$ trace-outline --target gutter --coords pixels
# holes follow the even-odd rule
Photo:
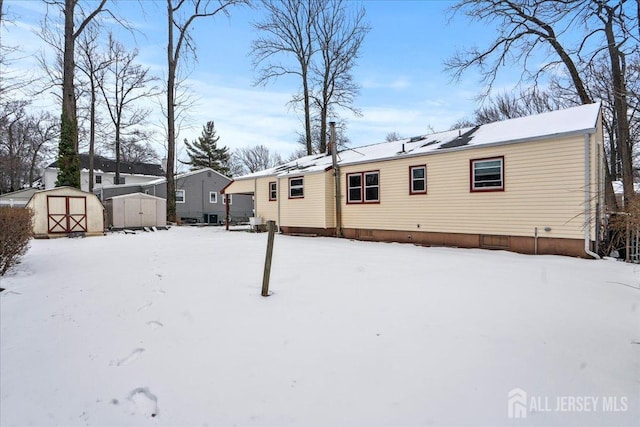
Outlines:
[[[590,198],[591,182],[590,176],[591,170],[590,135],[589,132],[584,134],[585,148],[585,213],[584,211],[585,219],[585,234],[584,249],[586,254],[596,259],[600,259],[600,256],[594,252],[590,250],[590,231],[591,225],[590,210],[591,202]]]

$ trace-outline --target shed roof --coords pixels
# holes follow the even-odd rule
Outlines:
[[[143,193],[137,192],[135,193],[131,193],[120,195],[114,196],[107,199],[107,200],[116,199],[134,198],[141,199],[139,198],[151,199],[166,200],[163,198]]]
[[[372,162],[412,156],[432,154],[447,151],[478,148],[485,146],[526,142],[587,133],[595,133],[600,111],[600,102],[551,112],[486,124],[479,126],[424,135],[406,139],[341,150],[337,155],[339,165],[345,165]],[[265,170],[235,178],[235,180],[252,179],[256,177],[298,175],[324,171],[332,166],[332,157],[325,154],[317,154],[308,156]]]

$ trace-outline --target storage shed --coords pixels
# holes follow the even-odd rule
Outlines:
[[[107,213],[107,224],[111,227],[118,229],[127,228],[137,228],[157,226],[166,226],[166,200],[162,198],[142,193],[132,193],[113,197],[105,201],[105,205]]]
[[[93,194],[70,187],[59,187],[48,190],[42,190],[33,194],[26,207],[32,209],[34,214],[33,221],[33,227],[34,237],[39,238],[64,237],[71,233],[81,233],[85,235],[104,235],[104,209],[98,198]]]

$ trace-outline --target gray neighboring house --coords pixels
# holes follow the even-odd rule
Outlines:
[[[176,214],[183,222],[214,223],[223,223],[226,216],[226,205],[224,197],[219,193],[233,180],[210,168],[205,168],[181,174],[176,176]],[[246,222],[253,214],[253,200],[251,195],[230,195],[230,222]]]
[[[181,174],[176,176],[176,216],[184,223],[199,223],[220,224],[224,223],[226,216],[226,205],[223,197],[220,193],[232,180],[209,167]],[[94,191],[103,202],[113,197],[133,193],[141,193],[163,198],[167,198],[166,178],[159,178],[145,183],[116,185],[106,185]],[[246,222],[253,214],[253,200],[251,195],[230,195],[230,222]]]
[[[94,193],[98,196],[103,203],[107,200],[113,197],[123,195],[135,193],[141,193],[166,199],[166,178],[157,178],[157,179],[142,183],[135,184],[105,185],[100,188],[94,189]]]

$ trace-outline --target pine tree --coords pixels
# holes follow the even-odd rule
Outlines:
[[[209,121],[203,128],[202,135],[195,140],[191,144],[185,139],[184,143],[187,149],[187,153],[189,157],[189,161],[184,163],[191,166],[191,170],[201,169],[208,167],[213,169],[224,175],[229,175],[230,171],[229,167],[230,155],[228,147],[224,146],[220,148],[216,147],[220,137],[216,133],[213,121]]]

